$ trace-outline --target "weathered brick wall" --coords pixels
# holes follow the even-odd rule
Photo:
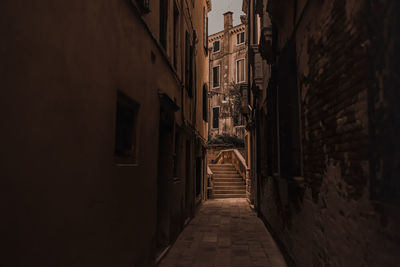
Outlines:
[[[292,35],[296,44],[298,83],[300,95],[301,118],[302,158],[304,185],[280,177],[261,179],[261,212],[271,230],[279,239],[289,255],[298,266],[397,266],[400,253],[399,209],[398,205],[399,183],[395,180],[399,172],[399,143],[394,137],[399,131],[399,108],[395,104],[399,97],[399,53],[395,48],[400,42],[395,30],[400,25],[395,14],[399,4],[389,1],[332,0],[328,1],[299,1],[299,6],[305,8],[293,13],[293,7],[270,3],[271,16],[278,29],[278,50],[282,49]],[[384,197],[376,198],[374,184],[380,185],[381,195],[391,194],[390,201]],[[298,27],[290,26],[294,15],[299,22]],[[275,10],[289,10],[283,16]]]

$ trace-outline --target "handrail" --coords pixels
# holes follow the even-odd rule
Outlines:
[[[213,173],[209,166],[207,166],[207,175],[212,176],[213,174]]]
[[[236,170],[240,173],[241,177],[245,180],[247,185],[249,175],[248,174],[248,170],[245,159],[243,157],[237,149],[227,149],[225,150],[221,150],[213,162],[218,164],[229,163],[233,164]]]
[[[207,199],[211,193],[208,192],[210,191],[212,192],[214,184],[213,179],[213,173],[209,166],[207,164]]]

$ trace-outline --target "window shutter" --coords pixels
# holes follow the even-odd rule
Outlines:
[[[190,55],[190,47],[189,34],[186,30],[185,41],[185,86],[188,91],[189,85],[189,75]]]
[[[203,86],[203,120],[206,122],[208,122],[208,103],[207,90],[207,86],[205,83]]]

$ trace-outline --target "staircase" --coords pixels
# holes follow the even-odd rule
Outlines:
[[[214,183],[212,197],[215,198],[246,198],[246,186],[244,181],[240,175],[236,170],[232,164],[209,164],[210,169],[213,173]]]

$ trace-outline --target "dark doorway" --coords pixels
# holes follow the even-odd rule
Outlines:
[[[202,164],[202,158],[200,157],[196,157],[196,197],[200,196],[201,194],[201,182]]]
[[[190,181],[191,173],[191,151],[190,142],[188,139],[186,142],[186,156],[185,161],[186,165],[185,178],[185,211],[186,219],[190,217],[191,211],[191,203],[190,199],[191,193],[191,185]]]
[[[170,200],[171,184],[173,173],[173,167],[174,163],[173,156],[174,148],[173,144],[174,134],[174,113],[178,108],[168,96],[161,94],[160,97],[160,110],[159,133],[158,167],[157,186],[157,209],[156,242],[157,256],[164,251],[164,249],[171,243],[170,228]]]
[[[169,233],[170,225],[169,227],[168,194],[168,174],[171,173],[172,175],[172,164],[173,162],[171,157],[168,157],[168,155],[172,155],[172,144],[173,136],[172,129],[160,121],[159,144],[158,167],[157,194],[157,252],[160,253],[168,246],[170,240]]]

